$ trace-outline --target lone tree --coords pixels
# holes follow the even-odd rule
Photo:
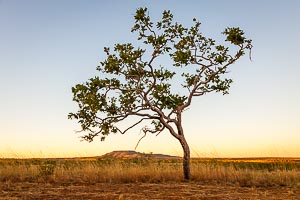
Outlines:
[[[199,32],[200,22],[193,18],[193,26],[187,28],[177,22],[173,22],[173,16],[170,11],[163,11],[162,19],[155,24],[151,21],[146,8],[138,8],[134,17],[135,23],[130,32],[137,32],[137,38],[140,42],[140,46],[136,48],[130,43],[122,44],[115,44],[112,52],[109,47],[104,47],[106,58],[97,68],[99,75],[82,84],[78,84],[72,88],[73,100],[78,103],[79,109],[76,113],[70,113],[69,118],[78,120],[84,134],[82,138],[90,142],[98,136],[103,140],[111,133],[119,133],[124,134],[138,125],[142,125],[146,120],[150,123],[142,129],[145,135],[149,133],[158,134],[166,130],[179,141],[183,149],[183,170],[185,179],[190,179],[190,149],[185,137],[182,121],[182,114],[191,104],[193,98],[212,92],[221,92],[226,95],[233,80],[223,77],[228,71],[228,67],[244,55],[245,51],[252,50],[251,40],[244,37],[244,32],[238,28],[226,28],[223,34],[230,47],[222,45],[217,45],[213,39],[204,36]],[[126,120],[133,123],[124,130],[120,128],[120,122]]]

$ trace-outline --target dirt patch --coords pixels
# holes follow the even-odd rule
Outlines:
[[[112,200],[116,199],[120,200],[147,199],[215,199],[229,199],[233,200],[238,199],[273,199],[280,200],[295,199],[300,199],[300,187],[246,187],[222,185],[205,185],[195,182],[184,183],[186,182],[173,182],[153,184],[147,183],[114,184],[104,183],[91,184],[89,185],[83,183],[79,184],[63,183],[59,184],[55,183],[28,183],[24,182],[18,183],[2,182],[0,185],[0,199],[81,199],[95,199]]]

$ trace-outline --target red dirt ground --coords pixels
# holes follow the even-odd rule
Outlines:
[[[156,183],[158,184],[150,183],[110,184],[106,183],[100,183],[88,185],[83,183],[78,184],[64,183],[32,183],[22,182],[18,183],[2,182],[0,184],[0,200],[9,199],[86,199],[117,200],[156,199],[191,199],[221,199],[219,200],[228,199],[232,200],[243,199],[252,199],[299,200],[300,198],[300,187],[294,187],[243,187],[231,185],[206,185],[195,182],[178,182]]]

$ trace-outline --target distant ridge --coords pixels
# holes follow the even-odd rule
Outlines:
[[[142,153],[131,150],[120,150],[118,151],[113,151],[109,153],[102,155],[104,156],[99,156],[103,158],[108,157],[118,158],[127,159],[133,158],[150,157],[160,159],[177,159],[181,157],[168,155],[162,154],[158,154],[146,153]]]

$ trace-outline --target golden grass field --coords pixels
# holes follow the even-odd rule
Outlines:
[[[238,159],[192,159],[191,166],[192,177],[191,181],[183,181],[181,161],[179,158],[156,158],[147,154],[143,156],[122,158],[117,158],[110,155],[102,157],[88,158],[58,159],[0,159],[0,199],[300,199],[300,159],[294,158],[274,158]]]

